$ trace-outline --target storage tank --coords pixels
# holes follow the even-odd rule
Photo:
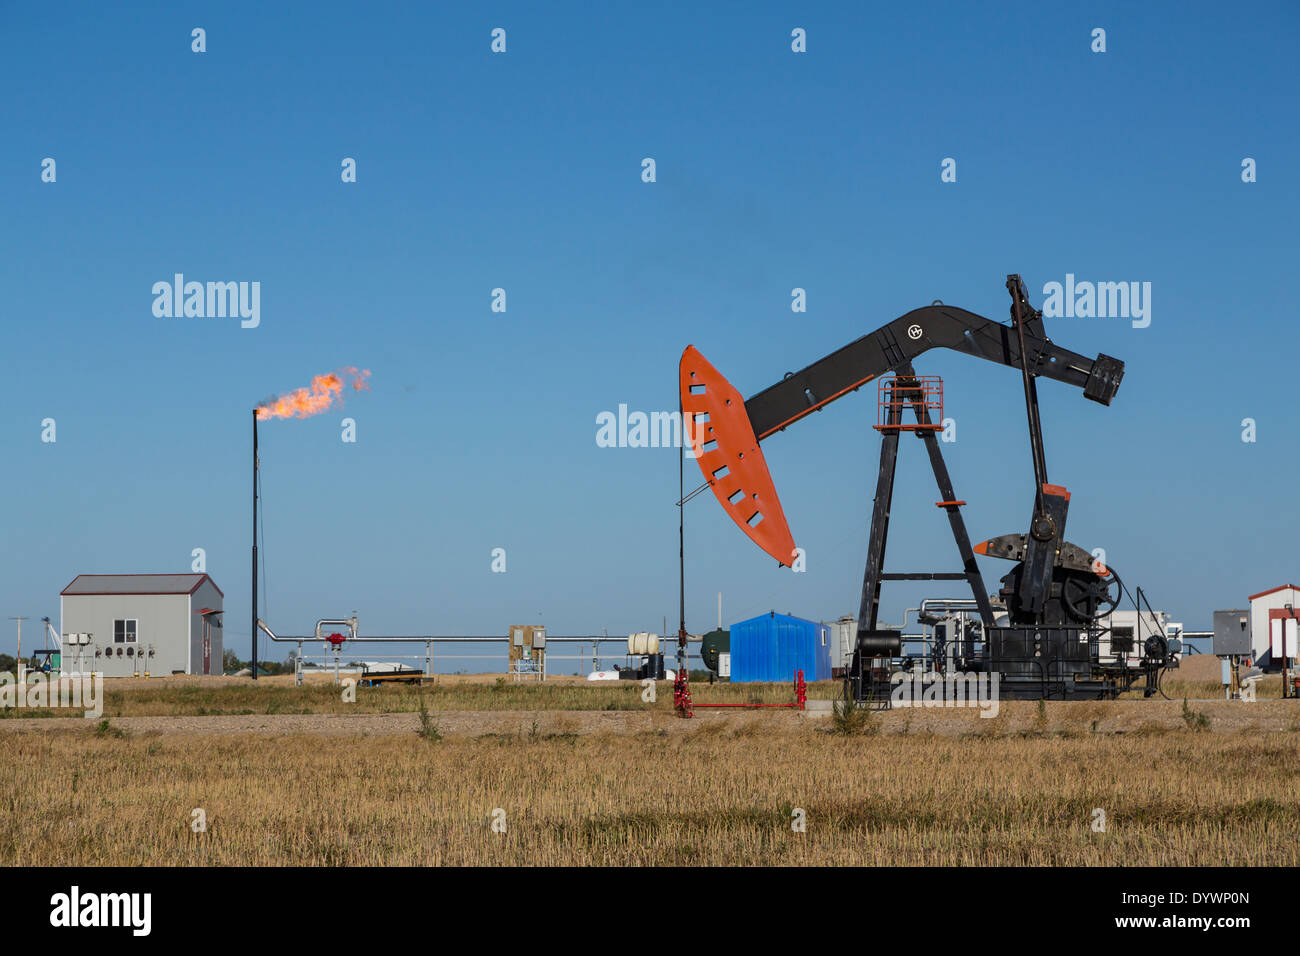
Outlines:
[[[658,654],[660,639],[658,634],[643,632],[628,635],[628,655],[633,656],[641,656]]]
[[[796,670],[803,670],[806,681],[831,679],[830,629],[827,625],[774,612],[734,624],[730,628],[731,678],[732,682],[787,682],[792,681]]]
[[[701,640],[700,655],[705,666],[710,670],[719,673],[719,654],[730,652],[730,637],[727,629],[719,628],[703,635]]]

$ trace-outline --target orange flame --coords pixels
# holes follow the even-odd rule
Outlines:
[[[342,393],[346,382],[355,391],[368,390],[367,380],[370,374],[369,370],[359,370],[354,367],[347,367],[335,372],[314,376],[309,387],[300,388],[259,405],[256,411],[258,420],[295,417],[306,418],[318,414],[336,406],[342,407]]]

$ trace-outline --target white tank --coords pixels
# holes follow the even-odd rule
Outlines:
[[[628,655],[639,656],[655,654],[659,653],[659,634],[645,632],[640,632],[628,635]]]

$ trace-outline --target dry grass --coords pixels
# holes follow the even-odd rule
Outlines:
[[[260,679],[180,676],[149,679],[118,679],[105,681],[103,714],[110,717],[179,717],[383,713],[418,713],[422,696],[430,711],[642,711],[671,712],[671,683],[659,681],[654,705],[643,702],[640,681],[590,682],[570,677],[553,678],[545,684],[513,683],[495,675],[440,675],[435,683],[419,687],[410,684],[355,688],[355,701],[347,701],[328,675],[312,675],[302,687],[295,687],[290,676]],[[691,685],[695,702],[736,703],[783,703],[794,699],[790,684],[741,684],[696,682]],[[1216,682],[1180,681],[1176,670],[1165,682],[1162,689],[1172,700],[1223,700],[1223,690]],[[808,683],[809,700],[831,700],[842,694],[842,684],[837,681]],[[0,719],[67,716],[65,711],[0,708]],[[1259,700],[1280,698],[1281,680],[1276,674],[1259,682]],[[1125,699],[1141,699],[1140,690],[1125,695]]]
[[[0,861],[5,864],[150,865],[644,864],[707,865],[1040,864],[1297,865],[1299,751],[1294,732],[1101,734],[1057,737],[1009,734],[994,728],[963,738],[911,732],[844,737],[828,733],[828,721],[776,724],[757,713],[628,735],[528,732],[423,740],[414,733],[375,737],[98,734],[90,721],[84,730],[0,736],[8,770],[0,782]],[[190,831],[191,810],[207,811],[207,833]],[[791,812],[797,806],[806,812],[807,832],[791,832]],[[1106,810],[1107,833],[1091,832],[1094,807]],[[489,827],[495,808],[504,810],[505,834]]]
[[[786,711],[702,711],[694,722],[672,716],[670,686],[661,682],[656,703],[643,702],[639,683],[514,685],[486,676],[415,687],[357,688],[357,703],[345,703],[333,684],[186,678],[109,683],[104,721],[35,719],[25,710],[0,723],[0,749],[8,769],[0,783],[0,863],[94,865],[464,864],[473,865],[670,865],[981,864],[1298,865],[1300,845],[1283,835],[1300,832],[1300,709],[1276,700],[1250,704],[1222,701],[1220,688],[1169,682],[1171,700],[1061,703],[1003,702],[998,718],[982,720],[974,710],[895,710],[866,717],[864,728]],[[780,702],[791,698],[788,685],[721,685],[693,687],[696,700]],[[832,682],[810,686],[810,698],[833,698],[841,688]],[[191,832],[191,810],[207,811],[207,833]],[[1091,831],[1095,808],[1106,812],[1107,832]],[[790,829],[795,807],[806,814],[806,833]],[[499,807],[507,832],[494,833],[489,824]]]
[[[1217,679],[1210,681],[1181,679],[1177,670],[1170,672],[1161,685],[1168,698],[1179,699],[1186,697],[1190,700],[1224,700],[1224,687]],[[1260,678],[1256,686],[1256,695],[1258,699],[1281,699],[1282,682],[1280,673]],[[1132,698],[1137,699],[1143,698],[1141,689],[1122,695],[1122,699]]]
[[[402,684],[355,688],[355,702],[344,701],[341,689],[325,676],[315,675],[301,687],[293,686],[292,677],[251,680],[244,678],[177,678],[106,680],[103,711],[106,716],[238,716],[272,714],[418,713],[421,697],[431,710],[519,711],[555,710],[640,711],[650,708],[667,713],[672,710],[672,683],[657,682],[657,699],[653,706],[642,701],[642,687],[639,681],[589,682],[568,678],[550,679],[546,684],[514,683],[487,674],[471,680],[445,676],[423,687]],[[691,687],[698,701],[783,703],[794,699],[790,684],[696,684]],[[829,699],[841,691],[841,683],[828,681],[809,685],[808,697]],[[65,716],[55,711],[0,710],[0,718]]]

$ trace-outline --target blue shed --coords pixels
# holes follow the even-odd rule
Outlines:
[[[730,628],[731,660],[731,681],[736,682],[792,682],[795,670],[802,669],[806,681],[831,679],[830,633],[827,625],[773,612],[734,624]]]

